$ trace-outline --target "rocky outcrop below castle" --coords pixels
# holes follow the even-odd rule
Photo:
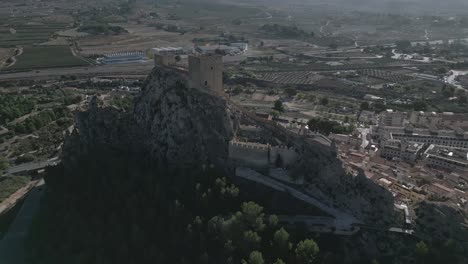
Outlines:
[[[110,107],[100,107],[95,97],[91,102],[88,110],[77,115],[75,129],[65,142],[62,158],[65,165],[72,165],[75,157],[86,155],[96,149],[105,148],[143,156],[145,160],[165,164],[172,163],[209,164],[223,164],[228,159],[228,143],[232,136],[232,124],[223,99],[208,93],[189,87],[188,81],[183,74],[161,67],[156,67],[148,78],[140,95],[136,98],[134,107],[132,112],[126,112]]]
[[[236,117],[229,110],[224,99],[209,92],[191,88],[185,74],[174,70],[156,66],[144,84],[141,94],[135,99],[133,110],[129,112],[110,107],[101,107],[96,99],[91,100],[88,110],[77,114],[75,129],[65,142],[62,154],[62,162],[67,169],[79,168],[79,158],[88,156],[102,149],[137,157],[148,163],[166,165],[194,164],[199,167],[213,164],[224,170],[229,163],[229,142],[233,137]],[[298,159],[290,169],[293,176],[299,176],[308,182],[306,189],[317,198],[336,208],[342,209],[367,222],[375,222],[390,219],[393,212],[393,203],[391,194],[362,176],[354,177],[347,175],[333,148],[315,142],[303,142],[299,139],[291,138],[287,132],[282,130],[277,131],[272,127],[266,126],[264,138],[275,138],[296,149]]]

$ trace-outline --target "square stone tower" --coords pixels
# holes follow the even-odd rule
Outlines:
[[[222,55],[212,54],[210,55],[193,55],[189,56],[189,76],[192,87],[200,89],[205,89],[214,91],[218,93],[224,92],[223,81],[223,68]]]

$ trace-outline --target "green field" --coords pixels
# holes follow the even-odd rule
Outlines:
[[[230,19],[237,18],[254,17],[262,11],[257,8],[251,7],[247,7],[214,3],[210,2],[182,2],[181,4],[173,8],[169,8],[168,11],[172,14],[179,18],[184,19],[194,19],[212,18],[214,17],[219,18]]]
[[[33,25],[21,24],[19,25],[13,25],[10,27],[16,31],[14,34],[10,32],[9,28],[3,28],[0,32],[0,47],[11,47],[38,44],[48,41],[55,32],[63,30],[67,28],[67,24],[55,24]]]
[[[19,189],[25,186],[31,180],[27,177],[21,176],[6,176],[0,178],[0,202],[2,202]]]
[[[11,67],[7,70],[21,70],[43,68],[63,67],[80,66],[89,65],[87,62],[81,59],[74,56],[73,55],[69,47],[70,46],[33,46],[29,47],[25,47],[22,55],[17,58],[17,62]]]

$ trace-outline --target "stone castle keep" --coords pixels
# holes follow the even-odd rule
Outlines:
[[[224,67],[221,55],[213,54],[208,55],[188,55],[188,76],[190,87],[205,90],[209,90],[218,93],[224,92],[223,79],[223,73]],[[176,65],[175,55],[158,55],[156,54],[154,58],[155,65],[167,66],[171,67]]]
[[[194,88],[209,89],[218,92],[223,92],[223,68],[222,56],[218,55],[207,55],[205,56],[189,56],[189,76],[191,84]]]

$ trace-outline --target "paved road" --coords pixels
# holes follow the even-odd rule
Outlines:
[[[34,216],[39,208],[41,198],[44,192],[44,182],[42,179],[27,197],[5,236],[0,242],[0,263],[11,264],[25,264],[25,252],[24,243]]]
[[[354,234],[361,229],[357,226],[349,228],[339,229],[343,227],[336,218],[328,217],[321,217],[305,215],[277,215],[280,222],[292,224],[293,225],[298,223],[305,224],[310,232],[311,231],[321,233],[333,233],[343,235],[350,235]]]
[[[23,164],[17,166],[11,167],[6,170],[6,175],[11,174],[13,174],[27,171],[38,170],[46,167],[55,165],[61,161],[56,157],[57,158],[53,158],[46,161],[35,162],[31,163]]]
[[[253,170],[246,168],[238,167],[236,170],[236,176],[252,181],[256,182],[282,192],[288,193],[297,199],[301,200],[318,208],[330,215],[334,216],[334,224],[338,229],[343,230],[353,230],[353,226],[361,223],[355,217],[330,206],[315,198],[302,192],[301,192],[294,188],[273,179],[263,175]]]
[[[112,75],[116,74],[119,75],[132,74],[145,75],[149,74],[154,66],[154,62],[152,61],[142,63],[135,63],[111,65],[94,66],[78,67],[56,68],[48,69],[38,69],[33,71],[17,72],[12,72],[0,73],[0,80],[36,79],[44,79],[55,78],[62,75],[72,75],[81,76],[79,75],[90,76]]]

